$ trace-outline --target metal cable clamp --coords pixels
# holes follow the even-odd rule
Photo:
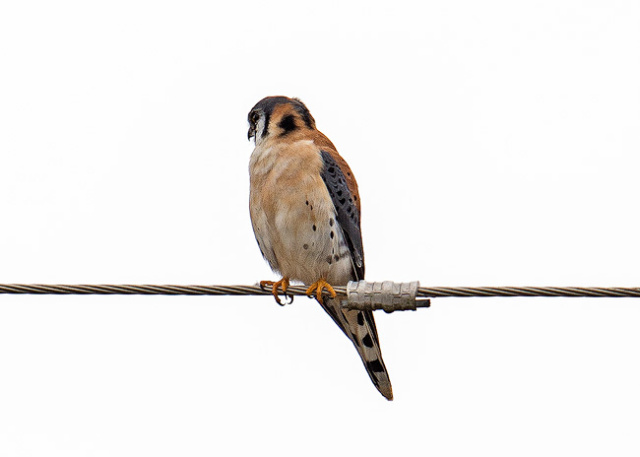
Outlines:
[[[346,288],[347,294],[347,299],[342,301],[342,306],[349,309],[366,310],[372,310],[382,309],[389,314],[394,311],[415,310],[419,307],[430,307],[430,299],[425,299],[417,300],[417,296],[419,285],[418,281],[403,283],[398,283],[390,281],[376,282],[357,281],[359,282],[349,282]]]

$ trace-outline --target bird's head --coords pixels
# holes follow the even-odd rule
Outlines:
[[[315,121],[307,108],[299,99],[282,96],[270,96],[263,99],[254,106],[249,113],[248,118],[249,125],[248,136],[249,141],[253,138],[256,144],[265,140],[271,137],[282,137],[293,133],[303,129],[315,129]]]

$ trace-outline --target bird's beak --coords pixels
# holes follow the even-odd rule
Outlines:
[[[250,127],[248,131],[248,139],[249,141],[253,138],[255,137],[255,127],[254,125],[250,125]]]

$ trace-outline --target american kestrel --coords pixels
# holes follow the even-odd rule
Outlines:
[[[316,128],[315,121],[306,106],[298,99],[281,96],[265,97],[255,105],[248,115],[249,126],[248,137],[255,140],[255,148],[250,159],[250,212],[253,228],[261,253],[275,272],[283,276],[279,281],[261,281],[261,285],[270,287],[277,302],[282,304],[277,292],[281,289],[285,296],[290,281],[299,281],[309,286],[307,295],[314,294],[323,308],[354,344],[372,381],[381,394],[389,400],[393,398],[391,383],[381,354],[375,322],[372,311],[347,310],[341,307],[332,286],[343,286],[350,282],[364,279],[365,268],[360,223],[360,202],[356,180],[347,163],[338,153],[332,142]]]

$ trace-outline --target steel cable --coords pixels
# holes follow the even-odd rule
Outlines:
[[[214,296],[229,295],[233,296],[250,295],[271,295],[270,291],[261,289],[259,285],[145,285],[114,285],[100,284],[96,285],[80,284],[75,285],[61,284],[0,284],[0,294],[43,294],[66,295],[70,294],[93,295],[210,295]],[[640,288],[618,287],[420,287],[416,296],[431,298],[460,297],[640,297]],[[287,292],[292,295],[305,295],[306,286],[291,286]],[[345,287],[335,287],[337,294],[345,294]]]

